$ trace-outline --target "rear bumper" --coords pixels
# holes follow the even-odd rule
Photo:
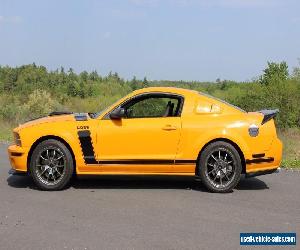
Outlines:
[[[10,162],[12,169],[18,172],[27,172],[27,159],[28,151],[25,149],[16,145],[10,145],[8,148],[8,154]]]
[[[279,169],[277,168],[275,169],[267,170],[254,172],[252,173],[248,173],[244,176],[247,178],[248,178],[264,175],[276,173],[279,173]]]
[[[272,173],[276,172],[276,171],[280,166],[282,158],[282,143],[277,137],[273,142],[269,150],[264,152],[259,152],[263,154],[252,154],[253,158],[251,159],[246,159],[246,175],[253,176]]]

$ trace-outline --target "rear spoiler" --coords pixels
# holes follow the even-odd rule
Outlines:
[[[279,114],[279,109],[274,109],[276,110],[264,110],[258,111],[258,112],[263,114],[264,116],[262,121],[261,124],[262,125],[264,124],[273,118],[277,115],[278,112]]]

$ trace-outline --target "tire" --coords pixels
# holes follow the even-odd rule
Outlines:
[[[37,145],[32,154],[30,161],[30,173],[35,183],[39,189],[48,191],[61,190],[67,187],[72,177],[74,169],[74,165],[72,156],[69,150],[64,144],[59,141],[52,139],[47,140],[43,141]]]
[[[208,145],[202,152],[198,164],[199,164],[198,173],[202,181],[209,191],[218,193],[222,193],[231,192],[233,188],[237,185],[240,179],[242,170],[242,165],[241,158],[239,154],[235,148],[230,144],[222,141],[218,141]]]

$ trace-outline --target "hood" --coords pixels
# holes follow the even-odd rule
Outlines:
[[[52,112],[47,116],[31,120],[19,125],[17,129],[22,129],[28,127],[34,126],[45,123],[49,123],[67,121],[84,121],[89,119],[88,113],[82,113],[62,112]]]

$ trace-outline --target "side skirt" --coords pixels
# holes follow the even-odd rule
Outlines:
[[[126,176],[134,175],[138,175],[142,176],[146,175],[151,176],[151,175],[156,176],[195,176],[195,173],[191,172],[186,173],[170,172],[132,172],[128,173],[130,172],[92,172],[88,171],[90,172],[80,172],[76,174],[79,175],[85,176],[94,175],[100,175],[98,176],[105,175],[128,175]]]

